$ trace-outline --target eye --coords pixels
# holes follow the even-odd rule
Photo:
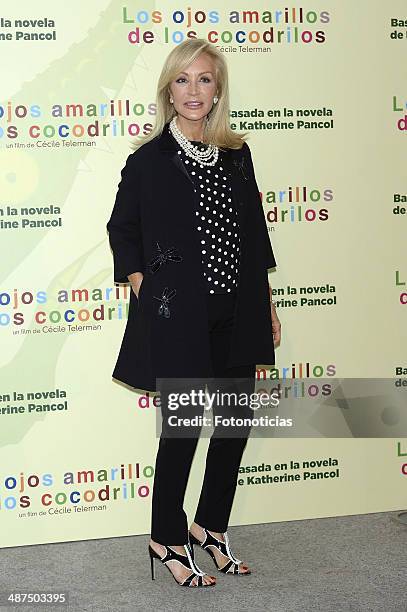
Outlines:
[[[186,78],[184,77],[179,77],[174,81],[177,83],[181,83],[186,81]],[[210,83],[212,78],[204,76],[200,78],[206,83]]]

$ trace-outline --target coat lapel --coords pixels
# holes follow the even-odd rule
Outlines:
[[[225,168],[229,175],[231,183],[233,203],[238,215],[239,229],[241,240],[245,235],[246,220],[247,202],[247,193],[245,190],[245,185],[246,181],[243,179],[241,171],[239,169],[239,164],[244,163],[244,155],[241,150],[229,149],[224,158]]]
[[[181,160],[177,152],[177,147],[174,140],[169,132],[169,123],[167,123],[164,128],[161,134],[158,138],[158,145],[160,150],[163,154],[167,155],[171,162],[174,163],[175,167],[183,173],[185,177],[189,180],[192,186],[194,187],[193,181],[184,165]]]

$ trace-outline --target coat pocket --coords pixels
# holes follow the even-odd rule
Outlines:
[[[139,304],[142,299],[142,298],[144,290],[145,283],[146,281],[145,276],[143,276],[143,279],[139,288],[137,299],[137,300]]]
[[[144,276],[138,291],[138,295],[137,296],[134,290],[130,285],[131,297],[131,299],[138,305],[140,305],[142,298],[144,290],[144,287],[146,280],[145,276]]]

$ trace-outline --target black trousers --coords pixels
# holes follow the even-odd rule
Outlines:
[[[169,545],[182,545],[188,543],[188,521],[183,506],[186,487],[193,458],[202,427],[198,425],[185,428],[184,435],[180,429],[174,434],[168,424],[169,417],[174,416],[174,411],[169,408],[169,394],[173,389],[157,381],[157,387],[160,392],[160,404],[162,420],[162,429],[156,458],[152,500],[151,537],[156,542]],[[209,444],[203,483],[194,521],[212,531],[224,533],[227,529],[237,483],[238,470],[250,431],[250,425],[233,427],[220,424],[215,426]],[[207,378],[204,385],[195,379],[188,388],[201,389],[207,387],[208,391],[233,391],[237,393],[252,393],[255,382],[255,364],[225,368],[230,343],[235,303],[235,293],[207,294],[209,319],[208,330],[210,340],[213,377],[209,382]],[[250,408],[231,403],[227,408],[214,403],[212,418],[216,414],[246,418],[246,422],[253,414]],[[188,406],[176,411],[177,416],[195,417],[204,414],[203,406]]]

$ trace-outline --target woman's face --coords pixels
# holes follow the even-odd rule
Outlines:
[[[174,108],[180,117],[190,121],[195,121],[203,119],[208,114],[212,107],[217,85],[215,79],[215,66],[210,56],[205,53],[201,53],[184,71],[179,73],[170,85],[170,90]]]

